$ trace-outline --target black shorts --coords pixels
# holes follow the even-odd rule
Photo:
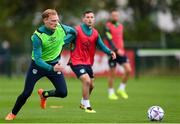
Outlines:
[[[113,60],[111,56],[111,58],[109,58],[108,63],[110,68],[112,68],[116,67],[117,63],[121,65],[125,63],[129,62],[129,60],[126,55],[122,56],[120,56],[116,54],[116,59]]]
[[[91,65],[74,65],[70,64],[70,66],[72,70],[76,75],[78,78],[82,75],[87,73],[88,74],[90,78],[94,78],[93,70],[92,69]]]

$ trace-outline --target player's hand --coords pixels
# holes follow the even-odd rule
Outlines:
[[[116,59],[116,53],[112,51],[111,52],[111,56],[113,60]]]
[[[63,72],[64,68],[62,64],[61,63],[57,63],[53,68],[55,72]]]
[[[123,50],[119,49],[118,48],[117,53],[119,56],[123,56],[125,54]]]

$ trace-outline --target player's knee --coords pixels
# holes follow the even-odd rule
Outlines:
[[[62,92],[61,94],[61,98],[65,98],[67,96],[67,92]]]
[[[85,82],[85,84],[89,85],[90,87],[92,85],[91,82],[90,78],[89,80],[88,78]]]
[[[125,68],[125,72],[128,76],[131,72],[133,70],[129,67],[127,68]]]
[[[64,91],[56,91],[56,95],[59,97],[63,98],[67,96],[68,92],[67,94],[67,90],[62,90]]]
[[[131,69],[130,68],[126,70],[126,73],[129,74],[131,73]]]

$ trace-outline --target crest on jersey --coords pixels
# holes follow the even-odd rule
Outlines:
[[[80,73],[84,73],[85,71],[85,69],[80,69]]]
[[[37,74],[38,70],[37,69],[33,69],[32,72],[33,74]]]

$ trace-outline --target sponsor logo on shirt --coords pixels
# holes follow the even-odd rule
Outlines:
[[[50,42],[55,42],[56,41],[56,37],[51,37],[47,40]]]

